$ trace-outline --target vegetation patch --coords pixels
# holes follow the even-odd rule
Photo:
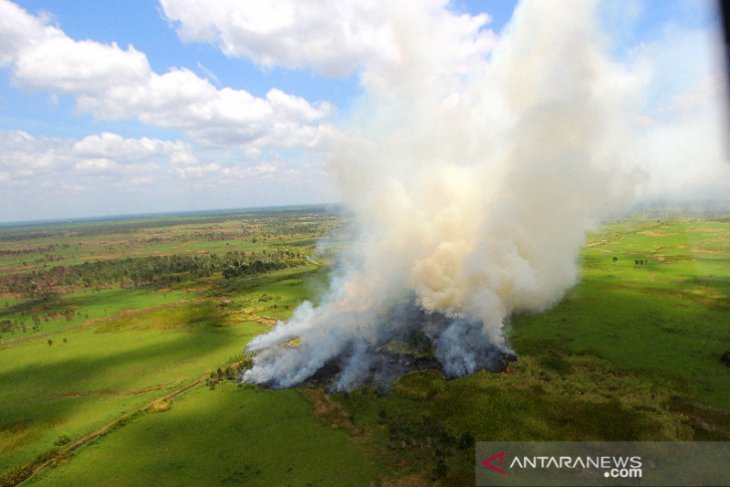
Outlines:
[[[253,356],[243,353],[247,341],[288,317],[302,300],[316,301],[327,283],[336,247],[349,239],[341,214],[311,209],[156,218],[0,230],[2,290],[0,297],[0,485],[14,485],[31,475],[37,466],[49,464],[26,482],[44,485],[94,485],[100,477],[112,485],[361,485],[365,486],[466,485],[473,483],[473,444],[483,440],[730,440],[730,332],[727,328],[730,290],[730,219],[679,219],[633,218],[607,224],[591,237],[581,253],[581,280],[551,311],[513,315],[505,334],[520,358],[504,373],[483,372],[449,381],[437,370],[415,371],[400,378],[385,396],[367,387],[347,393],[328,394],[314,387],[275,391],[239,384],[240,374],[252,366]],[[315,256],[315,242],[328,232],[336,246]]]

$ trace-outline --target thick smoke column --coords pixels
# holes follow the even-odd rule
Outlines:
[[[515,311],[543,311],[556,303],[577,280],[577,256],[588,227],[623,203],[632,190],[614,148],[631,140],[624,132],[630,111],[632,78],[602,55],[602,40],[596,26],[595,3],[588,0],[523,1],[501,38],[483,27],[487,18],[449,13],[442,2],[390,2],[387,7],[388,32],[397,49],[389,56],[372,60],[361,75],[365,96],[345,135],[340,134],[330,155],[329,171],[357,219],[358,237],[342,256],[328,292],[318,307],[304,302],[289,321],[251,342],[248,349],[258,352],[253,368],[245,373],[244,380],[283,388],[303,382],[334,361],[339,369],[334,386],[345,390],[381,372],[382,351],[389,343],[415,336],[428,338],[447,376],[460,376],[491,366],[507,348],[502,333],[503,322]],[[286,343],[299,337],[298,347]]]

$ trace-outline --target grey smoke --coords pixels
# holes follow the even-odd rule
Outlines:
[[[360,321],[369,327],[352,330],[335,325],[326,330],[326,322],[320,322],[321,330],[300,335],[301,344],[291,347],[287,342],[290,335],[280,336],[277,343],[269,341],[260,349],[255,346],[249,347],[253,351],[261,350],[256,359],[257,370],[274,372],[265,376],[261,374],[256,382],[275,388],[286,387],[308,380],[327,386],[335,390],[348,390],[367,381],[380,390],[386,390],[394,379],[409,371],[427,368],[441,368],[447,377],[457,377],[483,369],[503,370],[513,354],[503,346],[496,346],[484,333],[482,324],[426,311],[413,300],[406,300],[402,303],[368,316],[339,315],[340,323],[350,324]],[[292,364],[299,364],[298,368],[292,368]]]
[[[646,173],[635,168],[647,154],[637,133],[637,102],[646,86],[642,72],[612,62],[596,21],[595,0],[530,0],[521,2],[500,39],[483,26],[486,19],[453,14],[442,1],[390,2],[385,5],[386,29],[396,48],[386,57],[369,59],[360,78],[365,95],[344,132],[334,134],[327,170],[356,219],[356,238],[340,257],[338,268],[319,306],[304,302],[288,321],[250,342],[248,349],[257,353],[253,368],[244,374],[243,381],[285,388],[330,374],[335,389],[349,389],[363,382],[386,383],[401,371],[435,365],[451,377],[502,367],[510,353],[501,330],[513,312],[541,312],[557,303],[578,278],[577,256],[588,229],[613,212],[620,211],[632,201]],[[413,346],[413,337],[424,337],[431,352],[399,354],[398,343]]]

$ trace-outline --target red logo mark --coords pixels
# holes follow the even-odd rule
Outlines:
[[[505,475],[508,473],[504,470],[491,464],[495,459],[499,459],[499,465],[503,464],[505,453],[507,452],[503,451],[499,453],[490,457],[482,462],[482,465],[500,474]]]

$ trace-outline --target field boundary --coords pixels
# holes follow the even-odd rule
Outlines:
[[[24,482],[42,470],[55,460],[76,450],[91,441],[109,432],[115,428],[122,426],[132,419],[148,410],[161,401],[166,401],[178,396],[196,387],[203,383],[209,378],[209,373],[184,386],[160,397],[156,398],[142,406],[129,413],[122,415],[92,432],[85,435],[64,448],[48,454],[42,454],[39,458],[20,468],[6,478],[0,478],[0,487],[11,487],[16,486]]]

